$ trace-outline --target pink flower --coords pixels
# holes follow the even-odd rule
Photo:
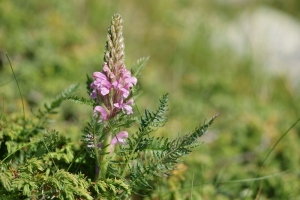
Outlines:
[[[107,95],[109,92],[112,86],[110,82],[108,80],[105,74],[104,74],[100,72],[94,72],[93,74],[94,82],[92,82],[90,86],[93,90],[91,94],[91,98],[97,98],[97,92],[103,96]]]
[[[96,79],[107,80],[107,79],[106,75],[100,72],[94,72],[93,74],[93,78]]]
[[[127,144],[126,143],[126,139],[128,138],[128,132],[126,131],[122,131],[118,133],[112,140],[110,144],[110,152],[112,155],[114,148],[114,146],[119,143],[123,145]]]
[[[128,85],[128,87],[134,87],[132,86],[137,84],[137,79],[134,77],[129,77],[125,79],[126,85]]]
[[[129,106],[134,104],[134,100],[132,99],[129,100],[125,103],[124,104],[122,99],[119,103],[115,103],[114,105],[117,109],[118,108],[122,109],[122,111],[126,111],[127,114],[132,114],[133,112],[132,113],[132,108],[133,107]]]
[[[123,80],[117,80],[119,81],[114,81],[112,84],[115,90],[119,90],[123,97],[126,98],[128,97],[130,93],[129,90],[124,87]]]
[[[100,113],[100,117],[99,121],[103,120],[107,121],[108,119],[108,114],[106,109],[101,106],[96,106],[94,109],[94,115],[98,116]]]
[[[108,76],[109,77],[112,79],[116,78],[115,77],[115,76],[109,68],[107,64],[108,63],[104,63],[103,67],[103,71],[106,72],[106,73]]]
[[[131,72],[130,71],[125,69],[124,67],[121,71],[123,75],[123,79],[126,81],[124,81],[125,83],[124,87],[127,89],[131,88],[132,86],[137,84],[137,80],[136,78],[131,76]]]
[[[110,144],[110,154],[113,154],[114,149],[115,145],[119,144],[118,143],[122,145],[126,145],[126,140],[128,137],[128,132],[126,131],[122,131],[118,133],[112,140]],[[93,137],[92,135],[87,135],[86,141],[88,141],[88,143],[87,147],[90,148],[94,148],[94,145],[92,141]],[[99,148],[103,147],[102,146],[102,144],[100,143],[96,146]]]
[[[131,114],[133,113],[131,105],[134,103],[133,99],[128,100],[130,93],[132,87],[137,84],[137,79],[131,76],[131,72],[125,68],[124,63],[112,64],[114,66],[109,66],[108,63],[104,62],[103,67],[103,72],[94,72],[93,75],[94,81],[89,85],[92,90],[90,97],[99,105],[101,102],[103,106],[96,106],[93,113],[100,113],[100,118],[99,122],[102,120],[108,121],[109,119],[117,115],[121,110],[127,114]]]

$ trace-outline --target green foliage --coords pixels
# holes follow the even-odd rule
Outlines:
[[[47,144],[44,144],[44,142],[48,143],[50,140],[49,148],[53,148],[53,145],[56,144],[57,133],[54,131],[50,134],[45,131],[45,124],[49,119],[50,114],[55,114],[55,108],[56,110],[65,99],[70,95],[75,92],[79,85],[72,85],[55,98],[55,100],[50,103],[50,105],[44,104],[44,110],[39,109],[37,115],[34,116],[37,118],[30,119],[26,119],[25,123],[19,118],[12,118],[5,116],[1,122],[1,132],[0,137],[1,141],[0,146],[1,144],[1,155],[0,159],[10,159],[17,163],[23,163],[25,158],[29,158],[34,155],[38,154],[42,155],[45,151],[41,153],[42,149],[41,146],[47,148]],[[12,124],[11,121],[16,121]]]
[[[138,131],[129,138],[125,147],[121,147],[117,153],[118,157],[110,161],[109,172],[109,176],[112,178],[119,178],[129,180],[129,185],[134,194],[145,196],[151,191],[153,191],[160,178],[164,178],[170,175],[180,161],[180,158],[190,153],[192,148],[196,147],[197,140],[202,134],[206,132],[208,128],[212,123],[215,117],[211,119],[208,123],[195,129],[195,131],[182,137],[171,140],[167,138],[157,138],[149,135],[159,127],[163,127],[167,120],[165,115],[167,110],[167,104],[169,97],[168,93],[160,99],[160,103],[156,111],[152,112],[146,109],[144,115],[140,117]],[[124,196],[128,195],[125,190]]]
[[[79,85],[72,85],[55,98],[49,105],[45,103],[44,110],[39,110],[39,114],[34,116],[37,118],[27,118],[24,124],[20,117],[9,117],[5,115],[1,121],[0,140],[1,138],[1,160],[0,164],[1,172],[0,178],[2,187],[1,192],[2,196],[8,199],[21,198],[42,198],[43,196],[74,199],[81,196],[92,199],[86,190],[90,185],[84,179],[84,175],[79,175],[71,174],[65,171],[74,158],[74,149],[72,144],[66,139],[59,135],[57,131],[46,131],[45,124],[49,119],[50,114],[55,114],[55,111],[68,96],[74,93]]]
[[[12,174],[10,170],[9,169],[8,164],[4,163],[1,162],[1,166],[0,164],[1,169],[0,178],[1,184],[3,187],[2,192],[1,190],[2,194],[5,190],[9,191],[11,188],[11,181],[13,177],[12,178]]]
[[[105,134],[103,122],[99,122],[95,116],[88,122],[83,130],[82,139],[82,144],[79,150],[75,150],[71,142],[54,130],[48,131],[46,127],[50,115],[55,114],[63,101],[68,100],[77,103],[93,106],[93,101],[73,96],[79,85],[72,85],[60,94],[49,104],[45,104],[43,110],[39,109],[35,118],[22,120],[18,116],[12,125],[12,118],[4,116],[1,122],[1,158],[0,167],[1,195],[7,199],[20,198],[38,199],[43,198],[73,199],[82,198],[88,199],[101,198],[110,198],[124,199],[128,198],[133,194],[147,196],[160,178],[170,175],[182,157],[190,152],[195,145],[197,138],[201,136],[213,122],[214,118],[191,133],[173,140],[161,137],[157,138],[149,135],[167,122],[166,114],[169,95],[163,95],[155,112],[146,109],[144,113],[140,118],[130,117],[122,113],[118,114],[115,118],[110,120],[110,131],[116,132],[122,127],[130,127],[136,122],[140,128],[128,140],[127,145],[115,150],[116,155],[109,157],[107,179],[96,179],[94,183],[90,181],[94,173],[89,160],[95,160],[98,155],[98,144],[102,143]],[[147,57],[137,61],[134,71],[137,75],[146,63]],[[89,148],[91,144],[97,148]]]
[[[103,135],[103,123],[99,123],[96,118],[91,118],[91,122],[87,123],[83,131],[81,150],[77,151],[72,147],[73,145],[56,131],[48,131],[40,125],[45,125],[49,115],[55,113],[54,110],[58,108],[64,100],[69,99],[77,101],[85,101],[76,97],[69,97],[74,93],[78,86],[74,85],[63,92],[49,105],[45,104],[44,111],[39,110],[38,120],[32,121],[27,121],[26,126],[17,126],[7,127],[9,120],[5,117],[2,123],[3,128],[1,133],[2,156],[0,165],[1,173],[0,180],[3,187],[0,191],[3,197],[8,198],[45,198],[72,199],[83,198],[87,199],[100,198],[109,198],[125,199],[130,197],[132,193],[144,196],[154,189],[156,183],[159,179],[170,175],[171,171],[175,169],[181,157],[189,153],[197,139],[204,133],[214,120],[214,118],[210,120],[207,124],[196,129],[191,133],[173,140],[166,138],[156,138],[150,135],[152,132],[165,125],[167,118],[165,115],[167,111],[168,94],[164,95],[160,100],[156,111],[145,110],[144,115],[138,120],[134,118],[128,118],[125,114],[120,114],[117,119],[110,122],[114,130],[120,127],[130,127],[134,122],[139,124],[138,130],[128,141],[125,147],[120,146],[119,151],[116,150],[116,156],[111,158],[108,164],[108,177],[104,180],[98,180],[91,182],[93,168],[86,169],[86,165],[90,165],[88,160],[95,159],[95,154],[92,149],[86,148],[89,144],[86,139],[89,134],[99,139],[92,143],[96,145],[101,143]],[[31,125],[29,129],[27,123]],[[78,172],[83,171],[84,174]],[[86,151],[85,155],[82,154]]]
[[[16,88],[4,53],[9,52],[24,99],[25,107],[28,117],[27,128],[32,128],[37,125],[36,118],[28,116],[29,107],[35,110],[46,100],[53,98],[56,93],[70,83],[85,81],[84,74],[101,70],[103,49],[100,44],[107,38],[104,32],[112,13],[119,11],[124,17],[126,43],[131,44],[127,46],[126,66],[130,66],[138,57],[150,54],[152,58],[139,81],[144,94],[136,103],[141,107],[149,107],[164,91],[170,91],[172,99],[169,103],[168,123],[154,135],[173,136],[193,129],[196,124],[207,116],[218,112],[222,112],[222,117],[205,138],[205,144],[194,150],[183,162],[189,167],[183,174],[183,180],[174,182],[178,185],[174,188],[162,181],[153,193],[163,195],[151,197],[158,199],[179,199],[240,199],[242,194],[253,183],[247,182],[225,183],[229,181],[254,178],[267,154],[274,144],[299,116],[299,91],[289,87],[289,80],[283,77],[271,78],[260,70],[261,66],[251,62],[249,58],[240,58],[226,48],[216,50],[210,47],[211,20],[225,19],[231,23],[238,14],[248,9],[255,9],[262,4],[266,6],[274,6],[299,18],[299,5],[298,0],[250,2],[236,5],[215,1],[178,1],[168,0],[161,2],[146,1],[142,4],[138,1],[120,1],[116,2],[92,0],[88,1],[79,1],[72,5],[65,1],[5,1],[0,2],[0,19],[1,25],[0,44],[0,84],[1,88],[0,101],[0,160],[7,156],[2,152],[7,152],[5,142],[10,137],[23,141],[17,136],[23,129],[22,115],[15,116],[21,109],[18,92]],[[259,193],[261,199],[296,199],[299,195],[299,131],[298,124],[286,136],[273,151],[258,176],[262,177],[288,171],[274,178],[253,182],[254,186],[249,196],[253,200]],[[78,149],[81,144],[78,140],[82,127],[90,115],[90,109],[71,105],[66,108],[63,103],[55,122],[51,119],[48,127],[60,130],[60,134],[67,137],[74,136],[72,142]],[[94,161],[87,152],[75,150],[74,163],[68,164],[69,171],[78,173],[79,169],[89,177],[93,177],[94,170]],[[10,157],[21,156],[22,148]],[[43,126],[34,131],[41,135]],[[171,197],[172,191],[176,192],[179,196]],[[0,189],[3,194],[6,190],[0,185]],[[172,177],[164,181],[172,181]],[[2,136],[5,131],[5,140]]]
[[[93,188],[98,195],[102,197],[110,198],[123,199],[117,197],[120,195],[120,191],[124,191],[124,192],[127,196],[131,194],[131,189],[129,185],[124,181],[115,179],[109,179],[109,178],[104,181],[100,180],[96,182],[93,186]]]
[[[71,96],[66,98],[72,102],[80,104],[88,105],[92,106],[94,103],[93,101],[89,99],[85,99],[84,97],[75,97]]]
[[[33,156],[32,158],[25,160],[22,164],[16,165],[12,162],[5,162],[1,161],[1,183],[6,191],[2,191],[2,194],[9,198],[23,198],[27,197],[34,198],[56,197],[60,199],[68,198],[71,199],[76,199],[76,197],[84,197],[88,199],[92,199],[87,190],[91,183],[85,181],[85,177],[80,174],[73,174],[63,170],[68,166],[65,164],[72,162],[74,153],[71,149],[70,144],[65,144],[63,147],[57,148],[57,144],[59,147],[59,141],[48,140],[41,142],[45,145],[41,146],[37,145],[36,148],[37,157]],[[47,139],[49,139],[56,137],[58,133],[54,132],[49,135]],[[48,150],[42,155],[40,155],[41,151],[38,147],[43,147]],[[43,137],[42,140],[47,138]],[[14,160],[14,163],[18,162]]]
[[[149,57],[145,57],[138,59],[134,64],[131,69],[132,76],[137,77],[141,75],[141,71],[143,70],[147,63],[149,59]]]
[[[79,85],[80,84],[75,84],[73,85],[72,85],[56,97],[54,101],[52,101],[50,105],[46,104],[44,104],[44,108],[45,110],[43,111],[39,109],[37,117],[39,118],[43,118],[50,114],[56,114],[55,109],[59,107],[64,100],[71,98],[71,95],[78,89]],[[72,99],[74,99],[73,97]]]

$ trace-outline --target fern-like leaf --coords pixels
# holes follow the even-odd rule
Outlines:
[[[192,148],[194,147],[193,145],[197,143],[197,139],[203,135],[208,129],[212,124],[214,121],[218,116],[218,114],[213,117],[206,123],[202,126],[197,127],[192,133],[188,134],[185,136],[183,137],[186,137],[183,142],[183,145],[186,147]]]
[[[43,118],[49,114],[56,114],[55,109],[59,107],[63,101],[67,99],[69,97],[76,92],[79,86],[79,84],[74,84],[72,85],[57,96],[56,97],[50,104],[51,105],[45,104],[44,105],[44,111],[40,109],[38,110],[39,114],[37,116],[39,119]]]
[[[72,85],[61,93],[62,94],[59,94],[51,104],[51,109],[54,109],[60,106],[60,104],[70,96],[76,91],[77,91],[77,90],[79,86],[79,84],[74,84]]]
[[[149,57],[144,57],[139,59],[138,59],[136,63],[132,66],[131,70],[132,76],[136,77],[140,75],[141,73],[141,72],[147,63],[149,59]]]
[[[86,99],[82,97],[72,96],[67,97],[66,99],[70,100],[70,101],[75,103],[87,105],[92,106],[94,105],[94,101],[90,99]]]
[[[0,163],[0,181],[1,185],[6,189],[4,190],[10,191],[11,189],[11,184],[13,177],[11,172],[8,168],[7,164],[5,163]]]
[[[149,132],[153,131],[153,128],[162,127],[166,123],[167,119],[167,117],[163,115],[167,112],[167,103],[170,95],[166,94],[159,100],[160,103],[156,111],[157,112],[152,112],[146,109],[144,114],[145,115],[141,117],[140,127],[139,130],[140,134],[144,135],[149,133]]]
[[[197,139],[203,135],[211,125],[217,116],[216,115],[205,124],[197,128],[191,133],[175,139],[170,141],[168,138],[145,138],[140,141],[139,147],[141,147],[136,155],[131,162],[130,173],[131,186],[136,193],[153,189],[149,186],[156,186],[152,183],[158,178],[165,177],[169,175],[171,171],[175,169],[177,165],[180,161],[180,158],[190,153],[192,148],[196,147],[198,143]]]
[[[93,188],[99,196],[109,198],[116,197],[114,198],[119,199],[118,196],[129,195],[131,194],[131,188],[130,188],[128,183],[126,183],[126,181],[118,179],[107,179],[104,181],[100,180],[96,182],[93,186]]]

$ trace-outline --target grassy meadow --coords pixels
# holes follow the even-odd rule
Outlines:
[[[140,110],[156,107],[159,97],[166,93],[170,94],[168,122],[164,128],[156,133],[157,135],[173,137],[187,133],[216,114],[220,114],[208,132],[202,137],[203,143],[190,155],[186,157],[172,178],[162,181],[158,190],[153,195],[153,199],[164,199],[168,198],[179,199],[213,199],[220,200],[243,199],[300,199],[300,155],[300,123],[293,126],[300,116],[300,92],[290,87],[287,77],[277,77],[267,74],[252,62],[251,55],[240,57],[225,47],[217,50],[212,47],[209,39],[212,34],[211,25],[218,16],[231,20],[244,9],[251,9],[263,4],[289,13],[296,18],[300,19],[299,11],[300,5],[296,0],[290,0],[283,3],[276,1],[254,1],[243,4],[222,4],[218,1],[185,1],[181,0],[147,1],[132,0],[128,1],[99,1],[95,0],[61,1],[57,0],[45,1],[30,0],[24,1],[10,0],[1,0],[0,5],[0,106],[1,116],[8,116],[13,119],[22,114],[22,104],[18,90],[6,56],[8,54],[17,77],[25,102],[26,117],[30,117],[37,109],[71,84],[80,83],[80,95],[88,97],[85,86],[86,76],[102,69],[103,53],[108,25],[113,14],[118,12],[123,16],[126,59],[125,63],[128,69],[138,58],[150,56],[148,63],[140,79],[142,95],[135,101]],[[49,126],[68,136],[78,145],[82,127],[92,114],[92,110],[88,107],[70,102],[65,102]]]

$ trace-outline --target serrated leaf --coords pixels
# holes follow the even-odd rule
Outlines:
[[[132,76],[136,77],[140,75],[141,73],[141,72],[147,63],[149,59],[149,55],[148,57],[145,57],[138,59],[136,63],[132,66],[131,70]]]
[[[66,99],[70,100],[70,101],[75,103],[82,104],[86,105],[93,106],[94,102],[94,101],[90,99],[86,99],[82,97],[72,96],[67,97]]]

